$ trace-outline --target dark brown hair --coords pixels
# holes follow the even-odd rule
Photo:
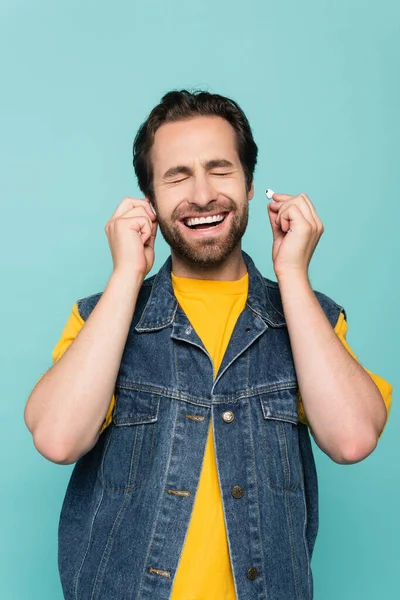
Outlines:
[[[160,103],[154,107],[146,121],[142,123],[136,135],[133,145],[133,164],[140,189],[151,202],[155,203],[153,180],[153,168],[151,158],[151,149],[154,142],[154,137],[158,128],[165,123],[182,120],[198,116],[218,116],[227,120],[235,130],[237,142],[237,151],[244,171],[247,191],[250,189],[257,160],[258,149],[253,137],[250,125],[243,111],[235,101],[226,97],[201,90],[190,91],[183,89],[170,91],[163,96]]]

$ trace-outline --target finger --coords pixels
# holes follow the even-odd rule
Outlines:
[[[295,203],[291,203],[285,207],[280,216],[280,225],[282,230],[286,233],[289,229],[292,231],[304,231],[308,230],[313,226],[304,216],[299,206]]]
[[[156,221],[157,219],[157,217],[154,210],[153,209],[149,199],[147,198],[145,198],[145,202],[144,206],[152,221]]]
[[[141,201],[135,201],[134,207],[133,206],[117,217],[118,218],[123,218],[132,216],[137,215],[145,215],[149,217],[152,221],[156,221],[156,217],[150,206],[148,202],[143,200]]]
[[[156,215],[155,205],[154,207],[154,205],[148,197],[146,197],[145,200],[149,205],[153,214]]]
[[[117,218],[121,216],[131,209],[138,206],[142,206],[149,211],[149,215],[154,215],[151,210],[148,203],[145,198],[137,199],[129,197],[125,197],[118,206],[110,220]]]
[[[136,216],[134,217],[122,217],[118,220],[125,221],[123,220],[130,221],[129,225],[130,229],[140,234],[141,240],[143,243],[145,245],[151,237],[152,233],[152,223],[147,216]]]
[[[271,229],[272,227],[273,239],[274,241],[281,237],[283,238],[284,237],[282,233],[282,231],[280,225],[275,222],[275,215],[272,211],[272,205],[268,203],[267,208],[268,216],[270,221]]]
[[[107,235],[115,235],[116,229],[120,229],[126,227],[140,236],[144,245],[151,235],[152,231],[152,223],[150,219],[147,214],[137,214],[129,217],[122,216],[110,222],[106,230]]]
[[[273,209],[279,210],[279,202],[286,201],[292,198],[298,198],[302,197],[308,205],[313,216],[317,224],[322,227],[322,224],[309,197],[304,193],[295,196],[291,196],[287,194],[278,194],[274,193],[272,197],[274,201],[278,202],[278,204],[270,203]]]
[[[281,216],[287,207],[291,205],[296,205],[300,210],[305,220],[308,221],[315,231],[318,227],[311,210],[309,205],[304,198],[300,195],[293,198],[292,197],[292,201],[285,202],[281,204],[277,215],[276,220],[279,223],[281,220]]]
[[[152,223],[151,234],[147,241],[146,239],[145,245],[150,247],[154,249],[155,242],[157,231],[158,225],[157,221]]]
[[[136,200],[133,198],[129,197],[125,197],[120,203],[113,214],[110,219],[110,221],[120,216],[130,209],[135,205]]]
[[[322,223],[318,216],[314,206],[310,199],[309,198],[306,194],[302,193],[303,194],[300,194],[305,200],[307,203],[313,215],[315,221],[320,228],[324,228],[323,227]]]
[[[268,204],[268,208],[269,206],[273,212],[278,212],[280,208],[281,204],[281,203],[273,201],[272,201]]]
[[[282,231],[286,233],[290,228],[289,209],[291,205],[286,205],[286,203],[282,210],[280,208],[280,210],[275,220],[275,221],[277,225]]]
[[[152,209],[149,199],[145,198],[140,205],[137,206],[140,208],[144,208],[144,209],[151,219],[153,221],[155,221],[157,218],[153,210]]]
[[[296,196],[285,194],[280,194],[274,193],[272,197],[273,200],[277,202],[280,202],[290,200],[290,199],[295,197]]]
[[[157,220],[154,214],[149,207],[150,206],[139,205],[141,206],[136,206],[130,209],[123,214],[118,217],[118,219],[129,218],[133,216],[145,216],[152,220],[153,221]]]

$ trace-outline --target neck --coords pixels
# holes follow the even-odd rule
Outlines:
[[[247,267],[242,255],[241,247],[239,244],[226,259],[221,263],[217,265],[200,265],[186,260],[182,256],[178,255],[171,249],[172,267],[172,273],[178,277],[209,280],[234,281],[243,278],[247,271]]]

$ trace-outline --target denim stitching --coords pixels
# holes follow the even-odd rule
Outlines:
[[[274,485],[272,481],[273,481],[270,463],[269,456],[269,452],[266,435],[264,438],[264,443],[266,459],[266,466],[268,483],[271,489],[275,489],[281,491],[292,493],[296,493],[298,489],[297,485],[295,489],[288,488],[290,487],[285,487],[286,481],[281,485]],[[285,471],[285,467],[283,465],[283,459],[281,445],[281,440],[279,432],[277,435],[280,452],[280,463],[282,466],[282,470]],[[278,473],[277,475],[277,482],[278,480]]]
[[[311,564],[306,537],[306,527],[308,519],[308,514],[306,501],[305,496],[304,481],[304,477],[303,460],[301,455],[300,458],[301,476],[302,482],[301,486],[302,492],[302,496],[304,507],[304,517],[305,515],[303,526],[303,540],[307,562],[307,571],[308,593],[309,597],[311,598]]]
[[[207,398],[194,396],[185,392],[177,391],[150,384],[140,384],[127,381],[117,383],[116,388],[127,389],[144,392],[152,393],[156,395],[173,399],[186,401],[192,404],[197,404],[205,407],[209,407],[209,402],[207,402]],[[242,391],[224,395],[218,394],[212,395],[214,403],[220,403],[233,401],[235,403],[239,400],[262,394],[266,394],[286,390],[298,388],[298,381],[289,381],[291,382],[274,383],[254,388],[248,388]]]
[[[293,537],[292,521],[289,503],[290,503],[290,496],[285,494],[285,507],[286,519],[288,528],[290,545],[291,555],[291,563],[296,593],[296,597],[298,600],[302,600],[299,594],[298,581],[299,583],[298,575],[298,571],[296,559],[296,550]]]
[[[105,449],[104,447],[100,468],[100,478],[103,485],[107,490],[114,492],[122,492],[129,491],[140,488],[144,482],[140,482],[122,487],[113,487],[108,483],[106,478],[104,474],[104,464],[111,438],[112,434],[110,429],[110,434]],[[135,453],[136,447],[137,432],[136,430],[134,445],[132,452],[129,472],[128,481],[130,481],[132,467],[132,463],[135,459],[135,454],[137,454],[136,462],[138,462],[140,458],[140,451]],[[149,457],[149,462],[153,453],[154,443],[154,439],[155,433],[153,428],[151,440],[151,446],[149,452]]]
[[[217,377],[214,381],[212,388],[212,390],[213,390],[216,384],[220,379],[222,376],[238,357],[242,355],[264,332],[265,334],[266,328],[265,330],[258,332],[258,334],[254,339],[241,349],[240,353],[233,357],[231,361],[226,365],[222,371],[218,373]]]
[[[288,453],[289,452],[288,445],[284,424],[280,421],[278,426],[279,438],[279,444],[281,455],[283,467],[284,477],[284,487],[288,489],[293,489],[291,471],[290,467],[290,463]]]
[[[286,322],[284,314],[279,311],[272,302],[268,291],[268,287],[272,287],[267,285],[266,288],[266,295],[269,303],[277,314],[278,313],[280,315],[285,323],[286,325]],[[278,288],[279,290],[279,286],[278,284]]]
[[[99,501],[93,516],[89,532],[89,537],[86,549],[79,568],[76,575],[74,583],[74,592],[75,600],[79,600],[78,597],[78,586],[81,573],[87,555],[90,547],[93,530],[94,524],[96,518],[101,505],[104,493],[104,491],[102,488]]]
[[[101,572],[101,578],[103,579],[107,564],[111,554],[112,545],[115,538],[115,534],[122,519],[122,515],[126,508],[129,497],[129,492],[125,492],[123,501],[121,507],[118,512],[115,519],[110,533],[105,546],[99,565],[93,587],[91,598],[90,600],[95,600],[99,597],[100,587],[98,589],[98,593],[95,594],[99,582],[101,581],[99,576]]]

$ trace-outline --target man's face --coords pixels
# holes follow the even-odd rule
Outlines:
[[[218,117],[200,116],[181,121],[166,123],[157,130],[151,155],[154,175],[154,189],[159,226],[162,234],[173,251],[188,261],[203,266],[220,264],[240,242],[248,223],[248,202],[253,196],[253,185],[247,194],[244,173],[236,148],[235,130],[225,119]],[[189,218],[209,217],[214,217],[212,223],[195,223]]]

